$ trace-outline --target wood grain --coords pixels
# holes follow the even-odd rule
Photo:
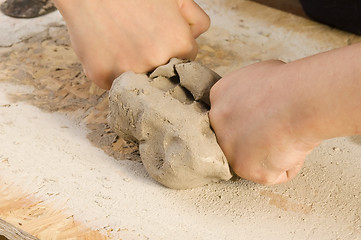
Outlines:
[[[0,220],[0,240],[6,240],[4,239],[15,240],[37,240],[39,239],[19,229],[13,225],[1,219]]]

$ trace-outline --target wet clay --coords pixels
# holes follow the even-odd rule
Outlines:
[[[115,80],[109,94],[110,104],[110,112],[109,121],[115,132],[125,139],[139,142],[139,149],[142,161],[149,175],[161,184],[174,189],[184,189],[196,187],[221,180],[229,180],[232,176],[227,161],[216,140],[215,133],[211,130],[208,117],[209,89],[219,79],[219,75],[197,62],[188,62],[173,58],[169,63],[156,69],[150,75],[128,72],[123,74]]]

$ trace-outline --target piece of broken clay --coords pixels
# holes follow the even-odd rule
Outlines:
[[[32,18],[40,16],[51,12],[56,10],[56,8],[54,4],[51,0],[7,0],[1,4],[0,8],[1,10],[5,15],[17,18]]]
[[[232,176],[227,161],[216,140],[215,133],[211,130],[208,116],[209,92],[212,85],[219,79],[219,75],[197,62],[188,62],[173,58],[167,65],[161,66],[149,75],[126,72],[115,80],[110,91],[110,112],[109,121],[115,132],[125,139],[139,142],[139,149],[142,161],[149,175],[161,184],[174,189],[184,189],[196,187],[221,180],[229,180]]]

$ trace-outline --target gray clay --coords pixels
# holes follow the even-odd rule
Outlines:
[[[7,0],[1,4],[0,8],[3,13],[8,16],[19,18],[32,18],[40,16],[51,12],[56,10],[56,8],[54,4],[51,0]]]
[[[191,188],[222,180],[229,180],[232,176],[227,161],[222,151],[217,143],[215,135],[211,129],[208,117],[208,109],[206,105],[193,99],[210,95],[202,89],[210,89],[219,76],[215,74],[207,74],[211,71],[198,63],[188,62],[186,67],[176,67],[180,64],[185,64],[180,60],[172,60],[166,67],[162,66],[157,69],[150,76],[128,72],[123,74],[115,80],[110,91],[110,107],[111,113],[109,119],[112,127],[123,138],[139,142],[139,150],[144,166],[151,177],[165,186],[176,189],[184,189]],[[192,88],[193,84],[187,84],[186,81],[195,81],[202,82],[201,90]],[[180,84],[176,82],[179,68],[182,69]],[[167,69],[174,72],[169,74],[163,69]],[[187,69],[193,70],[186,74]],[[194,97],[193,93],[199,94]],[[204,80],[202,76],[209,80]],[[188,86],[186,90],[183,86]]]
[[[180,84],[191,92],[195,100],[202,101],[208,105],[210,105],[209,97],[209,93],[211,88],[221,77],[216,73],[197,62],[190,62],[186,63],[182,63],[175,65],[176,72],[177,72],[180,79]]]

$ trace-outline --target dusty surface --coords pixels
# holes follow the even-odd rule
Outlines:
[[[52,213],[62,211],[55,218],[60,221],[65,214],[64,221],[69,217],[113,239],[311,239],[361,239],[361,194],[360,190],[361,168],[361,137],[338,138],[326,141],[309,156],[300,175],[290,183],[279,186],[267,187],[241,180],[212,184],[191,190],[176,191],[164,188],[148,176],[139,160],[135,147],[117,138],[109,129],[106,122],[107,102],[107,93],[96,88],[86,80],[76,59],[71,51],[61,19],[57,12],[40,18],[27,21],[10,19],[0,15],[0,26],[2,34],[0,38],[0,155],[0,176],[2,189],[7,189],[7,197],[0,198],[0,217],[20,226],[18,218],[27,231],[48,240],[61,233],[61,227],[43,236],[44,222],[37,222],[40,216],[53,217]],[[360,41],[359,37],[328,28],[298,17],[242,0],[198,0],[212,18],[213,25],[209,32],[200,37],[200,54],[198,60],[222,75],[238,67],[262,60],[277,58],[289,61],[323,51]],[[43,211],[27,211],[28,205],[19,202],[16,218],[11,211],[16,196],[21,199],[33,198],[44,204]],[[36,37],[28,38],[29,34],[37,33]]]
[[[214,133],[211,129],[208,117],[208,106],[204,103],[209,96],[209,90],[218,79],[218,75],[198,62],[183,62],[177,59],[172,59],[167,65],[161,66],[148,76],[144,74],[137,74],[129,72],[123,74],[115,80],[110,91],[110,115],[109,119],[112,127],[119,136],[130,141],[134,140],[139,143],[139,150],[142,161],[147,171],[152,178],[165,186],[175,189],[185,189],[197,187],[222,180],[229,180],[232,176],[226,158],[218,144]]]
[[[108,93],[93,84],[87,80],[78,61],[71,48],[66,29],[59,16],[57,21],[53,22],[52,20],[57,13],[49,15],[50,25],[46,27],[38,33],[30,37],[26,35],[26,39],[10,48],[0,48],[3,52],[1,58],[7,60],[0,63],[0,76],[13,83],[25,85],[33,87],[33,91],[26,94],[10,96],[15,100],[24,100],[48,112],[63,112],[75,120],[86,124],[91,130],[88,135],[92,143],[118,159],[128,158],[129,159],[136,159],[137,151],[137,147],[130,143],[128,144],[114,134],[110,129],[107,122],[108,108]],[[33,25],[33,19],[19,20],[21,24],[28,23]],[[11,24],[9,31],[13,30]],[[6,43],[7,39],[3,41]]]
[[[100,234],[97,230],[88,228],[81,222],[75,220],[71,213],[62,210],[62,205],[58,202],[56,206],[54,206],[53,196],[57,194],[53,192],[48,192],[48,198],[45,202],[43,198],[36,198],[33,193],[30,196],[29,192],[25,192],[19,187],[8,182],[4,182],[1,178],[0,183],[0,218],[8,222],[12,223],[12,225],[36,236],[40,239],[106,239],[104,235]],[[7,237],[9,240],[16,239],[23,239],[18,237],[16,238]],[[2,233],[0,228],[0,240],[2,235],[7,235]],[[5,161],[3,157],[1,161]]]

